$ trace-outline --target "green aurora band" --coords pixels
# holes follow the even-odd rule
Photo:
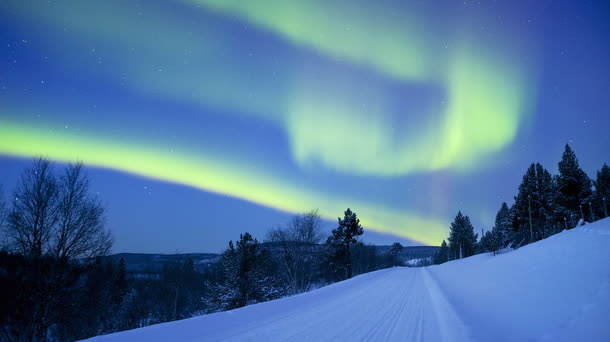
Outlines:
[[[227,43],[232,40],[220,30],[200,30],[196,35],[176,17],[153,9],[134,24],[131,14],[121,2],[96,3],[95,11],[85,10],[86,4],[60,2],[44,8],[27,3],[14,5],[28,17],[59,27],[66,25],[74,30],[72,40],[90,36],[97,37],[108,43],[107,49],[116,50],[120,57],[106,62],[109,73],[114,73],[136,91],[219,108],[228,108],[242,114],[269,120],[284,128],[290,140],[294,160],[302,166],[318,161],[329,169],[362,175],[395,176],[450,168],[467,171],[479,166],[489,154],[498,151],[513,140],[528,106],[526,69],[506,57],[511,55],[499,44],[471,43],[454,33],[451,48],[441,48],[426,42],[441,40],[435,33],[426,34],[426,27],[414,20],[388,15],[369,16],[361,8],[343,12],[336,2],[234,1],[192,0],[211,10],[247,20],[291,42],[328,56],[331,60],[343,59],[349,63],[371,68],[378,73],[409,83],[433,84],[445,89],[447,96],[444,114],[411,135],[393,134],[409,127],[395,127],[392,118],[403,114],[398,110],[388,109],[392,98],[363,84],[353,84],[331,76],[321,80],[302,70],[302,66],[284,64],[286,77],[276,79],[261,73],[258,78],[244,77],[252,70],[265,69],[259,62],[248,62],[230,56],[246,54]],[[345,159],[344,149],[346,145],[358,151],[364,164]],[[135,40],[147,58],[143,60],[130,52]],[[319,89],[340,90],[343,96],[329,96]],[[317,133],[321,129],[333,132],[322,140]],[[366,97],[367,106],[355,104]],[[422,112],[419,117],[428,118],[432,113]],[[163,30],[158,29],[158,22],[166,23]],[[112,18],[112,26],[106,23],[107,18]],[[349,120],[350,126],[339,124]]]
[[[123,1],[96,2],[94,10],[83,2],[57,2],[52,6],[31,2],[9,1],[9,6],[30,23],[43,23],[53,38],[47,47],[61,54],[64,44],[86,45],[91,36],[105,44],[100,50],[113,50],[117,56],[104,59],[105,77],[123,81],[134,92],[215,108],[230,109],[234,113],[273,122],[286,132],[294,161],[304,169],[316,162],[331,170],[365,176],[389,177],[446,169],[466,171],[484,164],[486,156],[500,150],[513,140],[529,107],[527,68],[512,60],[500,43],[466,40],[468,29],[450,36],[450,47],[429,43],[442,38],[413,14],[396,16],[357,6],[344,7],[341,2],[321,2],[189,0],[185,2],[205,11],[244,20],[284,42],[316,53],[330,60],[343,62],[354,70],[375,73],[389,81],[440,87],[447,93],[441,116],[431,110],[420,112],[421,122],[397,125],[394,119],[403,113],[392,106],[393,98],[380,89],[353,82],[329,70],[325,78],[314,77],[305,67],[280,60],[281,76],[273,76],[261,71],[257,77],[246,77],[251,71],[265,68],[261,61],[233,57],[247,52],[231,44],[231,38],[221,31],[203,27],[196,34],[175,15],[149,5],[146,15],[135,21]],[[21,157],[44,155],[59,161],[81,160],[88,164],[184,185],[234,197],[285,211],[296,212],[319,207],[324,217],[332,220],[348,206],[358,212],[367,228],[410,238],[426,244],[436,244],[446,236],[446,225],[438,220],[426,218],[366,202],[334,197],[297,186],[298,180],[260,172],[240,172],[245,166],[238,161],[219,158],[180,146],[172,154],[152,141],[108,135],[108,139],[95,138],[92,134],[49,131],[47,126],[6,119],[0,111],[0,154]],[[345,153],[346,148],[357,151],[358,159]],[[4,112],[19,112],[20,108],[0,108]],[[132,53],[135,41],[139,55]]]
[[[156,147],[149,142],[125,141],[118,137],[108,137],[108,139],[93,139],[90,134],[83,132],[77,134],[59,129],[50,131],[47,127],[34,127],[0,120],[0,154],[18,157],[44,155],[54,160],[66,162],[81,161],[88,165],[117,170],[154,179],[180,184],[219,194],[231,196],[287,212],[299,212],[307,208],[318,208],[325,219],[333,220],[348,206],[354,208],[362,218],[362,222],[366,227],[381,232],[404,236],[404,232],[398,227],[427,227],[420,230],[410,230],[408,237],[423,244],[433,244],[444,237],[446,229],[445,224],[433,219],[426,219],[400,211],[389,210],[370,203],[338,198],[313,192],[308,189],[295,186],[295,182],[285,181],[248,167],[200,154],[196,156],[191,153],[182,154],[178,151],[171,153],[166,152],[166,148]]]

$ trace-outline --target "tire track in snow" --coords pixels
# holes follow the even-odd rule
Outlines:
[[[291,314],[267,321],[251,330],[230,336],[227,340],[236,341],[252,340],[277,341],[470,341],[467,330],[433,279],[425,268],[396,268],[379,273],[378,277],[373,278],[352,287],[344,287],[345,292],[334,298],[330,298],[326,303],[318,303],[314,306],[293,311]]]
[[[226,312],[202,316],[99,337],[94,340],[107,341],[206,341],[365,341],[470,341],[467,330],[459,319],[434,280],[425,268],[393,268],[366,274],[307,293]]]
[[[444,295],[436,282],[431,276],[426,268],[422,268],[421,271],[422,276],[421,277],[426,287],[431,304],[438,322],[440,337],[439,341],[471,341],[470,335],[468,330]]]

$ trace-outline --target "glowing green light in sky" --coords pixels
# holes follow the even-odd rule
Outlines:
[[[86,66],[90,58],[101,61],[95,77],[126,86],[131,92],[199,106],[205,109],[205,115],[240,115],[270,122],[283,130],[293,160],[303,170],[319,165],[328,170],[362,176],[400,176],[444,169],[469,170],[480,166],[488,156],[512,142],[528,110],[530,88],[527,68],[503,48],[502,37],[479,39],[466,27],[450,32],[435,28],[415,11],[394,12],[368,2],[355,6],[338,1],[291,1],[183,0],[186,9],[195,6],[208,16],[213,15],[220,27],[186,20],[156,3],[147,4],[144,15],[134,17],[133,9],[121,1],[109,0],[95,3],[63,1],[47,3],[9,1],[9,7],[27,22],[46,25],[46,48],[62,53],[69,62]],[[103,139],[83,134],[53,133],[39,126],[0,117],[0,153],[24,157],[42,154],[64,162],[79,159],[89,164],[123,171],[237,197],[281,210],[296,212],[319,207],[325,217],[334,218],[348,206],[353,207],[364,220],[365,225],[427,243],[439,243],[447,228],[438,222],[382,207],[360,200],[337,198],[297,185],[302,183],[271,169],[267,172],[248,170],[238,155],[231,160],[182,146],[173,154],[140,137]],[[237,42],[227,29],[235,23],[221,21],[233,17],[253,26],[257,34],[263,33],[284,52],[291,48],[292,57],[269,61],[272,52],[259,59],[245,40]],[[440,89],[442,94],[435,105],[398,108],[402,95],[386,91],[396,85]],[[50,115],[63,109],[52,107]],[[108,52],[103,60],[96,53]],[[8,111],[15,112],[23,108],[11,107]]]
[[[296,87],[295,101],[288,103],[286,128],[290,134],[295,160],[303,165],[314,159],[332,169],[360,174],[395,175],[448,168],[469,169],[476,166],[488,153],[496,151],[508,144],[515,136],[528,101],[525,75],[516,62],[511,63],[500,57],[501,45],[487,46],[483,41],[476,44],[454,37],[448,37],[453,46],[441,48],[436,42],[441,39],[408,12],[395,13],[384,11],[383,6],[368,7],[366,2],[360,4],[322,1],[293,2],[276,0],[246,2],[234,0],[188,0],[218,12],[247,20],[292,42],[315,50],[332,58],[371,68],[382,74],[410,82],[437,83],[446,89],[448,96],[445,117],[434,126],[426,127],[416,136],[403,136],[396,139],[391,138],[392,127],[386,111],[358,107],[353,104],[359,100],[358,91],[353,91],[351,98],[330,100],[326,94],[309,95],[302,88]],[[344,152],[347,146],[358,151],[358,162]],[[354,88],[347,84],[333,84],[334,89]],[[382,104],[389,99],[381,99],[377,104]],[[307,100],[301,102],[303,92]],[[305,87],[311,90],[319,86]],[[422,117],[430,113],[421,112]]]
[[[210,10],[244,19],[291,42],[347,64],[371,69],[382,75],[412,84],[437,85],[447,93],[444,113],[432,113],[424,110],[408,123],[410,130],[395,126],[393,119],[404,114],[389,105],[395,99],[364,84],[349,83],[336,76],[337,70],[326,69],[322,78],[314,72],[304,72],[303,66],[284,61],[279,63],[283,76],[275,78],[268,69],[251,78],[253,70],[266,70],[266,64],[241,56],[246,53],[230,43],[231,37],[219,30],[200,29],[196,34],[176,17],[153,10],[134,21],[120,2],[109,5],[99,4],[93,15],[73,4],[55,5],[42,11],[33,6],[20,8],[30,16],[57,25],[68,23],[78,33],[102,38],[117,50],[118,59],[106,61],[109,73],[114,73],[135,90],[218,108],[230,108],[232,112],[270,120],[286,130],[292,149],[293,159],[303,167],[315,161],[330,169],[349,173],[371,175],[401,175],[449,168],[467,170],[477,166],[491,153],[509,144],[518,130],[528,103],[527,79],[520,65],[505,56],[500,43],[494,45],[483,40],[474,44],[456,34],[445,37],[436,33],[408,12],[394,13],[384,10],[383,6],[342,6],[340,2],[237,1],[191,0]],[[360,163],[346,157],[344,150],[347,145],[358,151]],[[135,40],[143,54],[135,54],[130,51]],[[166,22],[163,30],[157,30],[158,22]],[[112,25],[102,23],[104,18],[112,18]],[[444,39],[450,46],[436,43]]]
[[[332,58],[347,59],[355,63],[365,65],[399,78],[408,79],[429,79],[430,73],[438,67],[438,59],[443,57],[430,51],[425,28],[416,21],[416,16],[411,13],[387,11],[381,6],[371,7],[368,2],[318,1],[290,1],[274,0],[252,1],[226,0],[184,0],[188,2],[202,5],[209,9],[239,17],[276,33],[294,43],[321,51]]]
[[[195,156],[191,153],[182,154],[178,151],[169,154],[164,148],[152,146],[149,142],[128,141],[119,137],[109,137],[105,139],[91,138],[92,134],[82,131],[76,134],[60,130],[55,131],[44,128],[4,121],[0,119],[0,154],[21,157],[43,155],[55,160],[67,162],[79,160],[89,165],[117,170],[156,179],[189,186],[216,193],[235,197],[284,211],[297,212],[319,207],[323,217],[334,220],[349,206],[358,212],[367,228],[406,237],[427,244],[435,244],[446,235],[446,225],[435,220],[381,207],[374,204],[317,193],[304,187],[294,186],[299,182],[281,179],[237,162],[216,159],[203,153]],[[426,229],[405,229],[405,227],[422,228]]]

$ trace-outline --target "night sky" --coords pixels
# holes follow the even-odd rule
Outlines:
[[[358,214],[366,231],[365,241],[377,243],[439,244],[448,235],[449,223],[459,209],[471,217],[477,231],[490,229],[502,200],[510,203],[529,163],[540,162],[554,174],[566,142],[572,145],[584,170],[591,176],[610,158],[610,11],[604,1],[260,1],[214,0],[150,1],[114,0],[92,1],[52,1],[4,0],[0,2],[0,179],[7,201],[19,175],[34,156],[43,155],[59,162],[83,160],[92,180],[92,189],[108,207],[107,224],[115,236],[114,252],[218,252],[245,230],[262,240],[267,230],[286,221],[293,213],[318,208],[329,231],[348,206]]]

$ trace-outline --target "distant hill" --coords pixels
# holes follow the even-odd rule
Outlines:
[[[123,258],[125,262],[127,272],[134,273],[156,273],[161,272],[165,264],[181,264],[190,256],[193,260],[196,269],[200,271],[204,270],[208,265],[216,263],[219,261],[219,254],[211,253],[199,253],[177,254],[157,254],[135,253],[119,253],[105,257],[115,263],[118,263],[121,258]]]
[[[217,263],[220,259],[220,254],[214,253],[197,253],[175,254],[158,254],[136,253],[119,253],[105,257],[114,263],[118,263],[122,257],[125,262],[127,272],[132,273],[160,273],[163,269],[164,265],[177,264],[182,264],[189,256],[193,259],[196,270],[202,271],[211,265]],[[424,258],[432,256],[439,247],[433,246],[410,246],[404,247],[399,256],[399,260],[405,261]],[[274,255],[281,252],[281,246],[277,243],[265,242],[260,245],[267,249]],[[378,255],[390,253],[390,246],[376,246]]]
[[[420,259],[430,257],[434,255],[434,253],[441,247],[435,246],[405,246],[399,254],[399,260],[406,261],[416,259]],[[390,253],[391,246],[377,246],[377,253],[380,254],[386,253]]]

